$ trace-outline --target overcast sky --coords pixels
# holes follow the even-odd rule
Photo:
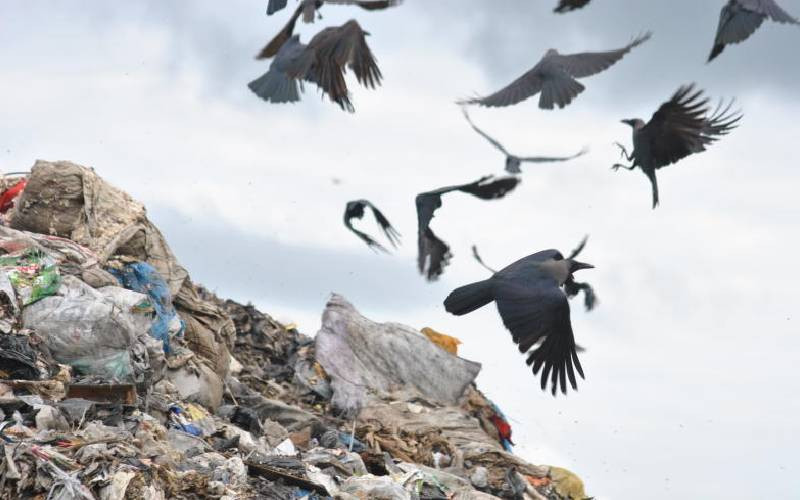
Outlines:
[[[357,17],[386,77],[378,90],[365,90],[350,79],[356,114],[345,114],[309,86],[301,104],[268,106],[245,86],[267,69],[252,56],[282,26],[290,12],[265,17],[266,0],[171,2],[22,1],[6,1],[0,24],[0,170],[28,169],[36,159],[69,160],[94,167],[102,176],[144,202],[193,278],[227,297],[253,302],[279,319],[297,321],[304,332],[315,333],[328,293],[341,292],[369,318],[432,327],[463,339],[462,356],[483,363],[478,385],[511,417],[518,454],[533,462],[568,467],[584,478],[588,493],[600,499],[796,498],[800,489],[800,449],[797,300],[800,200],[797,196],[799,29],[767,22],[752,38],[705,65],[723,0],[596,0],[581,11],[559,17],[550,13],[556,0],[407,0],[402,7],[374,14],[330,5],[316,24],[298,28],[304,42],[318,29]],[[447,315],[440,303],[452,288],[487,276],[470,258],[469,245],[477,243],[487,263],[498,268],[542,248],[572,249],[584,234],[592,235],[581,258],[598,267],[581,273],[599,293],[600,307],[588,314],[574,301],[572,318],[587,379],[567,398],[542,393],[492,306],[460,318]],[[511,108],[471,111],[475,122],[520,155],[568,154],[587,144],[592,152],[571,163],[525,167],[521,186],[503,201],[485,202],[457,193],[446,197],[432,227],[452,247],[454,258],[440,281],[430,285],[415,273],[415,193],[502,172],[503,158],[466,125],[454,101],[461,97],[497,90],[533,65],[549,47],[564,52],[618,48],[646,29],[655,36],[605,73],[583,80],[587,88],[566,110],[541,111],[533,99]],[[619,158],[613,140],[630,144],[630,130],[620,118],[646,118],[682,84],[694,81],[715,97],[735,98],[745,114],[741,127],[702,154],[659,172],[662,206],[650,211],[650,188],[643,174],[608,169]],[[359,197],[375,201],[404,236],[404,246],[392,256],[374,254],[340,224],[345,202]],[[782,0],[787,11],[800,16],[799,0]]]

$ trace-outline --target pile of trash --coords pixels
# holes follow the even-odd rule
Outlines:
[[[428,328],[421,331],[400,324],[371,322],[343,297],[333,294],[322,315],[322,328],[312,338],[250,306],[222,299],[193,283],[140,203],[101,179],[93,170],[67,162],[37,161],[27,176],[1,179],[0,205],[0,498],[94,499],[241,498],[296,499],[456,499],[513,498],[582,500],[586,498],[580,478],[562,468],[531,465],[512,454],[511,428],[505,416],[474,385],[480,364],[457,357],[457,339]]]

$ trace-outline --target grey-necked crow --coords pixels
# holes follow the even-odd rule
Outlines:
[[[467,314],[494,301],[504,325],[511,332],[513,341],[517,344],[520,352],[528,354],[526,361],[536,376],[541,371],[541,389],[546,390],[549,381],[554,396],[559,385],[562,393],[567,394],[567,379],[573,389],[577,389],[576,372],[583,378],[584,374],[577,355],[575,341],[571,324],[568,297],[563,288],[572,278],[573,272],[594,266],[574,260],[575,254],[582,249],[582,245],[566,259],[555,249],[541,251],[521,259],[495,273],[488,279],[457,288],[443,301],[446,311],[459,316]]]
[[[553,109],[556,105],[562,109],[586,88],[576,79],[587,77],[605,70],[620,60],[632,49],[650,39],[650,32],[636,38],[623,48],[601,52],[591,52],[563,55],[550,48],[535,66],[503,89],[485,97],[478,97],[459,101],[459,104],[477,104],[489,107],[499,107],[513,105],[540,93],[539,104],[540,109]]]
[[[633,127],[633,152],[629,155],[622,144],[616,143],[626,160],[634,162],[629,166],[616,164],[611,168],[615,170],[621,167],[630,170],[639,167],[650,180],[652,188],[652,205],[654,209],[660,203],[656,175],[656,170],[674,163],[691,154],[705,151],[706,147],[734,129],[742,117],[740,112],[731,112],[732,100],[724,107],[721,101],[712,113],[709,107],[707,98],[702,96],[702,90],[695,90],[694,85],[683,85],[666,103],[662,104],[647,123],[640,119],[627,119],[621,121]]]

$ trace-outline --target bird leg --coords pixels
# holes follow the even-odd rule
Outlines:
[[[629,170],[633,170],[635,167],[635,165],[633,165],[629,166],[617,163],[618,164],[614,164],[611,168],[613,171],[617,171],[619,168],[623,168]]]
[[[593,309],[597,302],[597,298],[593,288],[588,283],[582,282],[576,282],[571,275],[564,284],[564,290],[568,298],[571,298],[575,296],[582,290],[584,294],[584,304],[588,312]]]
[[[620,158],[624,158],[628,161],[632,161],[632,158],[628,153],[625,147],[621,143],[617,142],[613,143],[620,148]]]

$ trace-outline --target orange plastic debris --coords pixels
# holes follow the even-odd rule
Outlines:
[[[530,484],[535,488],[542,487],[546,486],[550,484],[550,478],[546,477],[537,478],[529,475],[525,475],[525,477]]]
[[[428,327],[424,327],[421,331],[429,340],[451,354],[457,355],[458,345],[462,343],[459,339],[436,331]]]

